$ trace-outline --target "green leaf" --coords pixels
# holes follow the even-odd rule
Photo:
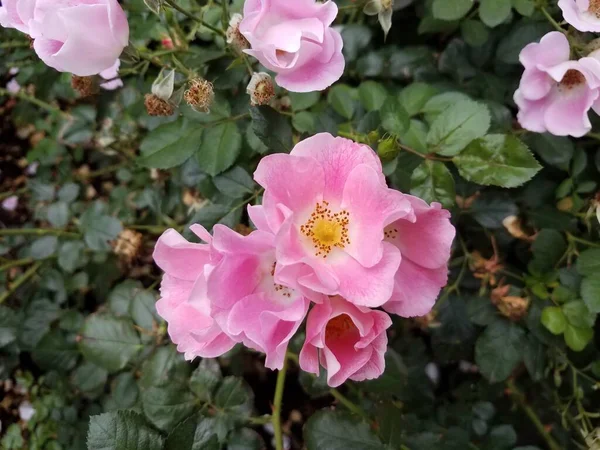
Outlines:
[[[394,96],[389,96],[383,105],[380,111],[380,116],[382,127],[387,131],[399,137],[410,127],[410,117],[408,113],[400,103],[400,101]]]
[[[240,153],[242,142],[242,138],[235,123],[231,122],[227,122],[206,129],[203,135],[199,151],[195,154],[200,168],[210,175],[215,176],[224,171],[233,165]]]
[[[202,359],[197,369],[192,374],[190,381],[190,388],[195,395],[202,401],[209,401],[213,398],[213,394],[216,388],[223,378],[219,364],[215,359]]]
[[[400,92],[399,97],[400,103],[406,111],[411,117],[417,115],[431,98],[438,93],[438,89],[428,84],[420,82],[414,82],[406,87]]]
[[[198,414],[190,417],[181,423],[174,429],[170,433],[167,438],[165,445],[165,450],[219,450],[221,447],[219,443],[215,428],[214,420],[210,418],[204,417]]]
[[[471,143],[460,155],[454,157],[453,160],[462,176],[469,181],[484,185],[493,185],[508,188],[517,187],[530,180],[541,168],[526,146],[517,138],[511,135],[488,135]]]
[[[242,415],[249,416],[252,410],[254,395],[252,390],[243,379],[231,376],[225,378],[219,387],[215,395],[214,401],[215,405],[223,409],[230,410]]]
[[[249,428],[244,428],[233,431],[228,439],[227,450],[264,450],[266,447],[263,439],[257,432]]]
[[[512,449],[517,442],[517,435],[512,425],[500,425],[494,427],[490,433],[489,438],[489,443],[490,445],[486,447],[486,449],[493,450],[503,450]]]
[[[542,324],[552,333],[556,335],[562,334],[565,330],[567,325],[567,321],[565,315],[560,307],[550,306],[543,309],[541,319]]]
[[[48,208],[47,213],[48,220],[51,224],[53,226],[57,228],[61,228],[65,227],[68,223],[69,219],[69,212],[68,205],[64,202],[59,202],[51,204]]]
[[[307,133],[311,134],[315,132],[316,126],[317,116],[313,113],[305,111],[300,111],[293,116],[292,121],[294,128],[298,131],[302,133]]]
[[[527,137],[527,141],[535,152],[548,164],[568,172],[571,159],[573,158],[575,148],[572,141],[568,138],[564,137],[554,136],[547,133],[535,133]]]
[[[531,377],[535,381],[540,381],[544,378],[546,366],[546,348],[541,341],[540,341],[531,334],[527,335],[527,341],[524,350],[524,363]]]
[[[89,248],[96,251],[109,251],[111,248],[108,242],[118,237],[123,228],[121,222],[117,219],[108,215],[100,214],[90,208],[80,218],[79,228],[84,234],[84,241]]]
[[[600,272],[590,276],[583,279],[581,286],[581,296],[587,307],[592,313],[600,313]]]
[[[568,324],[564,334],[565,341],[568,346],[574,351],[582,351],[593,338],[594,332],[592,328],[579,328]]]
[[[107,299],[110,310],[117,316],[124,316],[128,314],[130,304],[139,293],[144,291],[144,288],[141,282],[137,280],[128,279],[114,287],[109,294]]]
[[[162,431],[172,430],[176,425],[196,412],[198,403],[192,392],[188,390],[186,386],[176,383],[171,383],[160,387],[154,386],[141,390],[141,397],[143,410],[145,415],[152,424]]]
[[[66,273],[73,273],[78,268],[85,264],[86,260],[84,253],[85,246],[83,242],[79,241],[66,241],[60,245],[58,252],[58,264]]]
[[[567,320],[567,322],[573,326],[581,328],[590,328],[594,326],[596,316],[595,314],[591,314],[587,307],[583,301],[578,300],[566,303],[562,307],[563,312]]]
[[[17,337],[17,331],[19,324],[18,318],[16,313],[11,309],[7,307],[0,305],[0,348],[1,348],[15,341]]]
[[[510,196],[491,193],[485,196],[480,196],[475,199],[471,208],[471,213],[474,219],[481,225],[486,228],[495,229],[499,229],[503,227],[503,222],[506,217],[518,214],[518,208],[514,201]]]
[[[451,174],[447,168],[442,162],[425,160],[414,171],[411,178],[411,194],[419,197],[429,203],[434,202],[440,202],[444,207],[448,208],[454,205],[456,195],[455,190],[454,180]]]
[[[362,386],[365,390],[380,394],[388,395],[390,394],[399,395],[407,389],[408,381],[408,370],[401,357],[397,352],[390,348],[385,355],[385,371],[379,378],[364,382]]]
[[[433,16],[437,19],[448,21],[458,20],[466,15],[474,4],[474,0],[434,0],[432,7]]]
[[[535,4],[534,0],[512,0],[512,5],[515,10],[520,14],[527,17],[531,16],[535,10]]]
[[[105,315],[95,314],[88,316],[82,330],[79,345],[80,350],[87,360],[113,373],[122,369],[135,357],[142,347],[139,337],[132,324],[129,320],[117,318]]]
[[[290,92],[288,94],[291,100],[292,105],[292,109],[297,112],[308,109],[317,104],[320,99],[321,93],[322,92],[316,91],[312,92],[302,93]]]
[[[76,346],[72,341],[68,341],[60,330],[55,329],[46,334],[39,343],[32,353],[32,358],[39,367],[45,370],[56,370],[60,372],[65,372],[71,370],[76,364],[79,355]]]
[[[2,449],[11,450],[20,450],[24,448],[24,441],[21,433],[21,429],[19,425],[15,423],[9,425],[4,435],[0,441],[1,447]]]
[[[514,323],[503,320],[497,320],[487,327],[483,334],[478,338],[475,349],[475,360],[480,369],[483,376],[491,383],[496,383],[504,380],[509,377],[512,372],[523,358],[523,348],[525,344],[525,334],[524,330]]]
[[[506,21],[510,15],[512,7],[511,0],[481,0],[479,8],[479,15],[483,23],[490,27],[495,27]]]
[[[355,99],[354,101],[355,94],[354,89],[347,85],[343,84],[336,84],[329,90],[327,99],[332,108],[340,115],[346,119],[350,119],[353,117],[355,110]]]
[[[147,424],[141,415],[131,411],[118,411],[92,416],[90,420],[87,438],[88,450],[161,450],[163,446],[163,439],[161,435]]]
[[[200,145],[203,129],[196,124],[185,119],[176,120],[176,121],[164,124],[151,131],[143,140],[140,147],[141,155],[137,162],[142,165],[148,167],[162,169],[167,169],[181,165],[197,151]]]
[[[219,191],[228,196],[237,199],[252,194],[256,186],[252,178],[245,169],[239,166],[236,166],[226,172],[213,178],[213,182]]]
[[[266,146],[271,152],[282,153],[289,153],[293,146],[292,139],[292,128],[287,118],[268,106],[250,107],[250,112],[252,119],[254,133]]]
[[[537,272],[542,273],[549,271],[558,263],[567,249],[567,244],[563,236],[559,231],[551,229],[542,229],[539,233],[532,246],[532,250],[534,257],[529,268],[534,268]]]
[[[384,86],[374,81],[366,81],[361,83],[358,89],[359,95],[361,102],[367,111],[379,111],[388,96],[388,94]]]
[[[592,276],[600,273],[600,249],[588,249],[581,253],[577,262],[577,269],[580,274],[586,276]]]
[[[428,144],[433,147],[431,150],[445,156],[454,156],[461,152],[470,142],[485,135],[489,129],[491,117],[488,109],[486,105],[469,100],[465,100],[451,106],[438,115],[432,124],[427,137]]]
[[[57,251],[58,243],[58,238],[55,236],[45,236],[34,241],[30,249],[30,254],[33,259],[40,260],[45,259],[53,255]]]
[[[103,389],[107,380],[108,372],[102,368],[89,362],[85,362],[75,370],[72,375],[72,383],[76,388],[85,393],[90,393]]]
[[[157,349],[152,356],[143,363],[141,371],[142,375],[139,379],[139,384],[141,388],[145,388],[165,386],[171,384],[177,384],[182,385],[187,382],[191,369],[189,364],[185,360],[182,354],[178,353],[175,346],[165,346]]]
[[[312,415],[306,423],[304,431],[305,443],[307,450],[386,450],[383,444],[371,430],[368,424],[355,417],[345,413],[330,411],[318,411]]]
[[[474,20],[466,20],[461,23],[461,32],[464,39],[468,44],[474,47],[479,47],[486,43],[489,37],[489,30],[480,21]]]

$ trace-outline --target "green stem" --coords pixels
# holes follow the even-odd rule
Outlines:
[[[22,275],[16,280],[12,284],[0,297],[0,304],[4,303],[19,287],[25,283],[31,278],[33,277],[42,264],[42,261],[38,261]]]
[[[38,99],[24,92],[22,88],[18,93],[12,93],[6,90],[7,89],[0,88],[0,96],[7,96],[17,98],[26,101],[35,105],[51,113],[56,113],[62,115],[67,118],[73,117],[67,112],[63,111],[59,108],[48,103]]]
[[[283,396],[287,367],[287,358],[285,358],[283,367],[279,372],[277,377],[276,386],[273,403],[272,424],[273,424],[275,439],[275,444],[276,450],[283,450],[283,434],[281,426],[281,407]]]
[[[534,410],[527,404],[525,397],[518,389],[512,379],[509,379],[506,383],[512,396],[517,402],[521,408],[529,418],[536,428],[541,437],[545,440],[550,450],[561,450],[562,448],[548,432]]]
[[[358,415],[366,419],[370,422],[371,420],[367,414],[357,405],[352,402],[342,394],[335,388],[331,388],[329,392],[332,396],[349,410]]]
[[[20,236],[24,235],[43,236],[55,236],[78,239],[82,237],[81,233],[70,232],[58,229],[51,229],[29,228],[24,228],[20,229],[0,229],[0,236]]]
[[[564,34],[567,34],[565,30],[557,23],[544,6],[540,6],[540,10],[542,13],[553,27],[558,31]]]
[[[187,17],[200,23],[207,28],[221,36],[225,38],[226,34],[224,31],[209,24],[199,17],[188,11],[176,4],[174,0],[164,0],[164,2]]]
[[[575,242],[592,247],[599,248],[600,248],[600,243],[595,243],[575,236],[570,233],[567,233],[567,236],[568,240]]]
[[[30,264],[34,262],[33,258],[25,258],[17,260],[11,261],[10,261],[2,265],[0,265],[0,272],[2,272],[8,269],[15,267],[17,267]]]
[[[255,426],[258,425],[263,425],[272,422],[272,416],[270,415],[264,415],[262,416],[256,417],[252,417],[248,419],[248,423]]]

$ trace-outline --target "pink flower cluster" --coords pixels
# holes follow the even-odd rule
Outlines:
[[[306,320],[306,339],[299,358],[301,369],[318,374],[321,366],[327,370],[327,381],[332,386],[338,386],[348,379],[358,381],[376,378],[383,373],[387,338],[386,332],[392,322],[388,312],[405,317],[424,315],[432,309],[440,290],[447,283],[447,264],[455,231],[449,219],[450,214],[438,204],[428,205],[419,199],[388,188],[379,159],[370,147],[324,133],[302,141],[288,154],[274,154],[263,158],[255,173],[255,180],[264,188],[263,205],[248,207],[249,216],[257,229],[245,237],[222,225],[215,225],[212,236],[201,226],[195,225],[190,228],[205,244],[190,243],[174,230],[167,230],[157,242],[154,255],[157,264],[165,273],[156,310],[167,321],[170,336],[187,358],[220,356],[239,342],[266,355],[265,365],[273,370],[283,368],[288,343]]]
[[[3,0],[0,9],[0,26],[14,28],[31,36],[34,49],[45,64],[62,72],[69,72],[79,76],[87,76],[99,74],[104,71],[113,69],[121,53],[128,43],[129,31],[127,19],[123,10],[117,0]]]
[[[340,78],[344,71],[345,63],[342,53],[343,42],[339,32],[330,27],[339,12],[337,6],[332,0],[322,3],[313,0],[246,0],[244,6],[244,16],[239,26],[239,30],[252,47],[246,53],[256,58],[268,69],[277,73],[276,82],[287,90],[295,92],[308,92],[324,90]]]

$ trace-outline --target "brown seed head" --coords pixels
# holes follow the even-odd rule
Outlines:
[[[162,99],[153,94],[146,94],[145,99],[145,106],[147,111],[150,116],[170,116],[174,114],[175,110],[173,106],[169,102]]]

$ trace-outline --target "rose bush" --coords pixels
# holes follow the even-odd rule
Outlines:
[[[275,449],[524,450],[594,449],[598,445],[600,268],[600,175],[598,6],[596,1],[462,0],[218,0],[0,0],[0,12],[0,354],[0,449],[97,450]]]

